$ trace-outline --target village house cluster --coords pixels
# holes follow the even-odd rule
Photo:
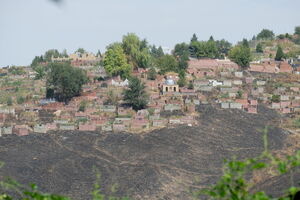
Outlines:
[[[45,89],[41,82],[34,80],[34,72],[29,68],[25,68],[25,74],[13,77],[22,80],[27,80],[32,83],[27,85],[28,90],[32,92],[33,98],[20,105],[10,106],[4,105],[0,106],[0,135],[10,134],[27,135],[33,132],[38,133],[44,133],[55,130],[99,131],[104,132],[109,131],[120,132],[124,131],[133,132],[142,132],[169,126],[183,124],[191,126],[197,125],[197,107],[201,104],[210,104],[220,109],[239,109],[252,114],[259,112],[258,104],[262,104],[283,114],[287,114],[300,111],[300,84],[298,80],[298,70],[292,67],[289,63],[284,61],[278,62],[271,60],[264,60],[251,64],[247,70],[243,70],[236,64],[230,60],[206,59],[190,59],[186,73],[186,82],[194,87],[181,87],[177,84],[179,77],[177,73],[171,72],[161,75],[157,75],[155,80],[147,80],[148,69],[134,69],[133,76],[139,77],[146,86],[146,91],[150,97],[146,109],[135,111],[130,107],[124,106],[122,91],[128,87],[129,80],[123,80],[119,77],[106,78],[102,80],[95,79],[95,77],[106,77],[103,67],[91,67],[94,63],[89,60],[99,61],[97,57],[89,55],[81,55],[81,61],[75,54],[63,59],[72,59],[74,66],[87,66],[89,76],[92,81],[84,86],[81,96],[75,97],[66,105],[51,99],[44,99]],[[14,89],[12,86],[1,89]],[[1,70],[3,75],[5,78],[5,70]],[[76,65],[77,62],[84,65]],[[90,62],[85,62],[86,58]]]
[[[83,52],[85,53],[76,52],[67,56],[61,57],[56,57],[56,58],[52,56],[51,60],[53,61],[51,62],[61,62],[70,61],[72,66],[78,66],[76,67],[85,66],[89,66],[97,64],[101,59],[101,56],[99,55],[94,55],[93,53]]]

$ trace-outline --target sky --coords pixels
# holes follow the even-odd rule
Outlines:
[[[63,0],[58,4],[48,0],[0,0],[0,67],[11,65],[29,65],[35,55],[42,55],[47,49],[57,49],[61,51],[65,48],[70,54],[80,47],[90,52],[96,53],[98,49],[103,53],[108,44],[122,40],[122,36],[128,33],[134,32],[141,38],[146,38],[149,43],[166,47],[173,48],[176,43],[189,42],[194,32],[200,40],[207,40],[211,34],[216,39],[225,39],[234,44],[244,38],[250,39],[264,28],[272,29],[276,34],[289,32],[294,33],[294,27],[300,25],[300,0],[294,0]]]

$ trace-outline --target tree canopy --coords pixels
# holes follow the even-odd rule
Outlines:
[[[130,105],[131,105],[134,110],[139,110],[145,108],[147,104],[148,98],[148,96],[145,91],[145,85],[136,77],[132,77],[131,79],[130,77],[128,89],[124,91],[123,96],[124,94],[124,101]]]
[[[163,56],[164,54],[163,50],[161,46],[157,47],[154,45],[150,47],[150,52],[151,56],[155,58],[159,58]]]
[[[85,49],[83,48],[79,48],[74,52],[77,53],[81,53],[82,54],[86,53]]]
[[[300,26],[296,26],[298,27],[295,27],[295,33],[296,35],[300,35]]]
[[[283,51],[281,46],[278,46],[275,58],[276,61],[281,61],[284,57],[285,59],[285,55]]]
[[[88,79],[85,72],[81,69],[72,67],[69,63],[50,63],[48,66],[48,70],[46,85],[47,92],[46,95],[49,98],[56,98],[56,100],[64,102],[68,102],[72,97],[80,95],[82,85],[86,83]]]
[[[249,66],[251,59],[251,55],[250,48],[246,46],[248,45],[242,44],[244,45],[238,45],[231,49],[229,53],[229,58],[231,59],[240,66],[244,68],[249,67]]]
[[[223,58],[228,55],[229,51],[230,50],[232,45],[230,45],[232,44],[224,39],[220,40],[217,40],[216,42],[217,48],[219,53],[218,53],[220,58]]]
[[[51,49],[47,51],[46,51],[44,55],[44,60],[48,62],[50,62],[53,56],[55,58],[61,57],[61,55],[57,49]]]
[[[258,43],[256,46],[256,52],[259,53],[263,53],[263,48],[261,43]]]
[[[147,73],[147,79],[150,80],[155,80],[156,78],[156,71],[154,67],[151,67]]]
[[[209,40],[207,41],[191,41],[191,43],[189,45],[189,55],[190,57],[199,58],[223,58],[228,55],[228,53],[231,48],[231,43],[223,39],[221,40],[214,40],[213,36],[210,36]],[[181,46],[177,46],[182,48],[184,47],[182,43]]]
[[[132,69],[131,65],[129,64],[128,64],[126,56],[121,45],[122,44],[116,43],[114,44],[109,46],[104,58],[103,63],[104,63],[104,67],[107,73],[112,76],[116,76],[119,75],[124,78],[129,76]]]
[[[174,48],[173,52],[172,52],[175,57],[188,56],[189,56],[190,52],[189,51],[189,45],[185,43],[178,43],[180,44],[176,44]]]
[[[199,40],[198,39],[195,33],[194,33],[191,39],[191,42],[195,42]]]
[[[195,41],[190,43],[190,53],[191,57],[198,58],[218,58],[219,55],[218,52],[217,46],[215,41],[211,40],[207,41]]]
[[[275,35],[274,32],[268,29],[263,29],[257,36],[256,38],[259,40],[272,39],[273,39]]]
[[[178,71],[178,64],[174,56],[170,55],[165,55],[161,57],[162,58],[157,59],[156,64],[157,68],[160,69],[160,73],[163,74],[167,72],[174,71]]]
[[[35,56],[35,57],[32,62],[31,65],[31,66],[33,69],[39,65],[41,63],[45,61],[42,55],[40,56]]]
[[[189,60],[190,53],[189,49],[189,45],[185,43],[179,43],[181,44],[176,44],[174,49],[173,54],[177,60],[178,62],[178,66],[179,70],[184,70],[186,69],[188,65],[187,61]]]
[[[150,59],[150,54],[147,42],[144,38],[144,40],[140,40],[138,36],[133,33],[128,33],[127,35],[123,36],[122,43],[122,45],[124,52],[125,53],[130,64],[134,67],[139,67],[144,68],[148,67]]]

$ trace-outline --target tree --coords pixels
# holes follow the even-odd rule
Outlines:
[[[130,64],[134,67],[139,67],[144,68],[148,67],[148,66],[150,59],[150,54],[147,42],[145,39],[141,41],[138,36],[133,33],[128,33],[127,35],[123,36],[122,43],[122,47],[128,59],[129,63]]]
[[[178,66],[179,70],[184,70],[186,69],[188,65],[187,61],[189,60],[190,53],[189,49],[189,45],[185,43],[179,43],[181,44],[176,44],[174,49],[173,54],[176,58],[178,62]]]
[[[276,61],[281,61],[284,57],[285,59],[285,55],[281,47],[282,46],[278,46],[275,58]]]
[[[194,89],[194,86],[192,81],[189,81],[188,88],[189,89]]]
[[[242,45],[247,48],[249,48],[249,44],[248,40],[244,38],[242,42]]]
[[[263,53],[263,48],[261,43],[258,43],[256,47],[256,52],[259,53]]]
[[[8,97],[6,102],[7,104],[7,106],[12,106],[13,104],[13,102],[12,97]]]
[[[218,49],[215,41],[214,40],[210,40],[206,42],[204,41],[195,41],[190,43],[190,48],[189,46],[190,52],[191,57],[198,58],[218,58],[219,56]]]
[[[44,57],[45,61],[50,62],[52,61],[52,57],[56,58],[60,57],[60,53],[59,52],[57,49],[51,49],[47,51],[46,51],[44,55]]]
[[[79,53],[82,54],[86,53],[85,49],[83,48],[78,48],[75,52],[75,53]]]
[[[156,78],[156,71],[154,67],[151,67],[147,73],[147,79],[150,80],[155,80]]]
[[[174,71],[174,72],[178,71],[178,64],[175,58],[173,57],[175,56],[169,55],[165,55],[163,56],[157,60],[156,65],[159,70],[160,68],[160,74],[163,74],[167,72]]]
[[[273,39],[274,37],[275,36],[273,31],[267,29],[263,29],[257,36],[257,39],[260,40]]]
[[[132,69],[131,64],[130,66],[127,62],[127,59],[124,53],[123,49],[121,45],[117,43],[114,44],[109,46],[107,51],[106,51],[103,63],[104,63],[104,67],[107,73],[112,76],[116,76],[119,75],[124,78],[129,76]]]
[[[198,39],[195,33],[194,33],[191,39],[191,42],[195,42],[199,40]]]
[[[300,26],[296,26],[298,27],[295,27],[295,34],[300,36]]]
[[[34,67],[36,68],[34,69],[36,73],[35,79],[38,80],[39,80],[44,78],[46,74],[45,69],[45,67],[41,66],[36,66],[38,67]]]
[[[78,111],[81,112],[85,112],[87,105],[87,101],[83,100],[82,102],[81,100]]]
[[[280,95],[272,95],[271,100],[271,102],[279,103],[280,101]]]
[[[19,104],[23,104],[25,102],[25,98],[23,96],[19,96],[18,98],[17,96],[17,103]]]
[[[81,95],[80,94],[82,85],[86,83],[88,79],[85,72],[81,69],[72,67],[69,63],[51,63],[48,65],[49,71],[47,75],[46,86],[46,94],[47,98],[57,98],[55,99],[59,101],[66,102],[67,103],[72,97]]]
[[[216,44],[218,51],[219,58],[225,58],[223,57],[228,56],[228,52],[230,51],[232,45],[231,44],[231,43],[223,39],[222,40],[218,40],[217,39]]]
[[[247,47],[242,45],[238,45],[234,47],[234,48],[230,50],[229,54],[229,58],[231,59],[240,66],[244,68],[249,67],[249,66],[251,59],[251,55],[250,48]]]
[[[68,57],[67,50],[65,48],[60,55],[62,57]]]
[[[150,55],[155,58],[159,58],[163,56],[164,54],[162,47],[160,46],[157,48],[154,44],[152,47],[151,45],[150,51]]]
[[[216,42],[214,40],[212,36],[211,36],[209,40],[210,41],[207,41],[205,46],[206,54],[208,58],[218,58],[219,56],[217,46],[216,47]]]
[[[100,51],[101,50],[98,50],[96,56],[98,57],[102,57],[102,55]]]
[[[132,77],[129,82],[129,84],[128,89],[124,91],[123,96],[124,94],[124,101],[133,107],[134,110],[139,110],[145,108],[147,104],[148,98],[148,96],[145,91],[145,85],[136,77]]]
[[[189,56],[190,52],[189,51],[189,45],[185,43],[178,43],[180,44],[176,44],[174,48],[173,52],[172,52],[175,57],[188,56]]]
[[[35,56],[35,57],[32,62],[31,65],[31,66],[33,69],[37,66],[42,62],[44,62],[44,59],[42,55],[40,56]]]
[[[179,73],[179,79],[177,83],[178,83],[179,87],[184,87],[186,84],[185,71],[181,70]]]

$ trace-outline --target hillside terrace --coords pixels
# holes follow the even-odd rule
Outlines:
[[[190,61],[187,71],[188,80],[193,84],[194,88],[180,87],[176,84],[179,78],[177,73],[168,73],[164,75],[157,75],[156,80],[147,80],[147,70],[139,69],[134,74],[140,78],[145,84],[149,95],[149,100],[147,109],[136,111],[125,105],[122,99],[122,91],[128,87],[128,80],[123,80],[118,77],[108,78],[102,81],[95,80],[83,86],[82,96],[75,97],[67,104],[43,100],[45,91],[44,82],[36,80],[31,76],[33,72],[30,68],[26,68],[25,73],[17,76],[17,80],[8,73],[0,78],[1,85],[0,128],[0,135],[10,134],[14,133],[21,136],[30,134],[31,132],[44,133],[54,130],[73,130],[86,131],[143,132],[179,124],[195,125],[198,114],[196,107],[205,104],[210,104],[220,109],[238,109],[248,113],[255,114],[259,112],[258,104],[263,104],[285,116],[300,113],[300,90],[299,75],[293,73],[293,68],[286,62],[279,62],[269,61],[252,64],[248,70],[242,70],[234,63],[228,60],[221,60],[204,59]],[[21,95],[25,95],[24,102],[6,106],[4,99],[10,96],[14,102]],[[88,74],[92,74],[90,78],[103,74],[103,70],[92,69]],[[86,105],[84,111],[78,111],[82,101]],[[111,95],[115,96],[116,102],[111,101]]]

